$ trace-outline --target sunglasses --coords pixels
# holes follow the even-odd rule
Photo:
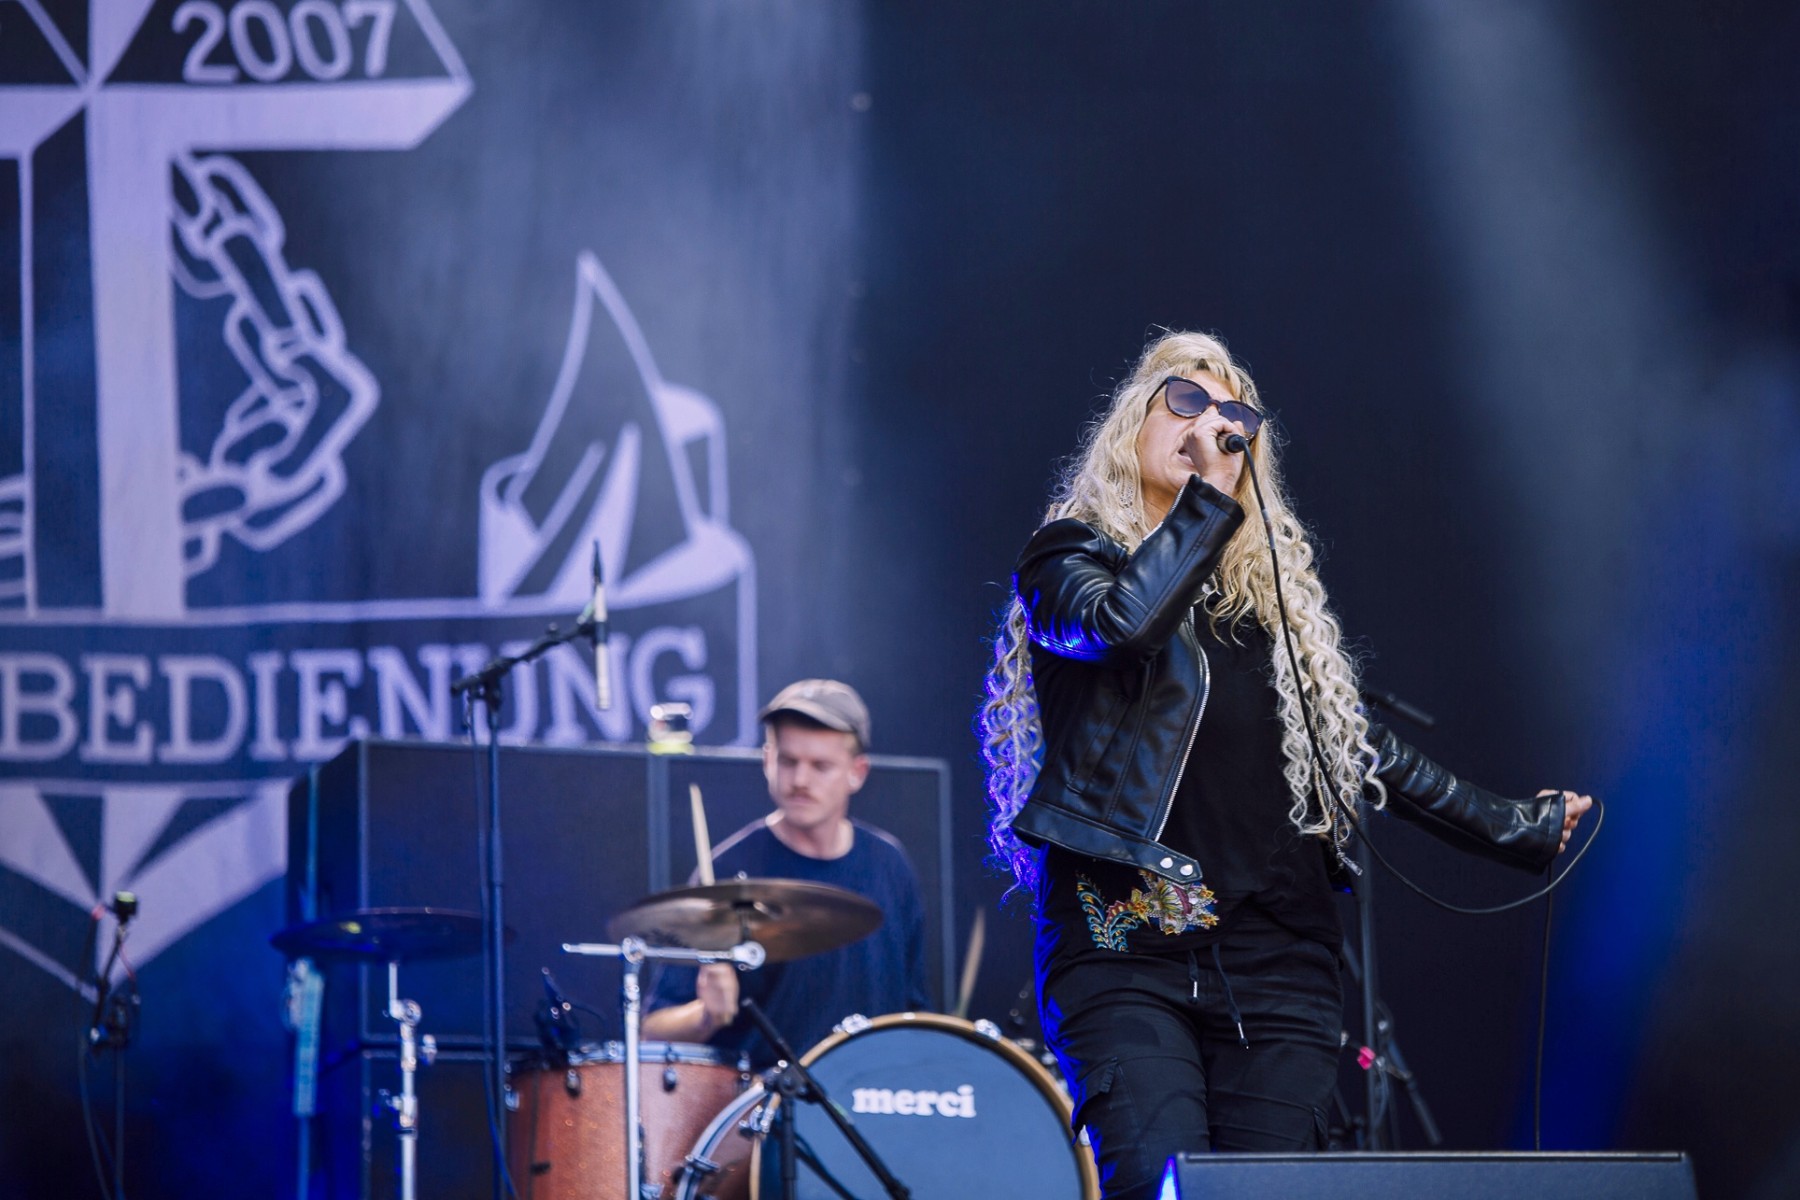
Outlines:
[[[1159,388],[1170,412],[1181,419],[1201,416],[1208,408],[1216,406],[1224,419],[1241,425],[1245,438],[1254,439],[1265,418],[1263,413],[1252,405],[1234,400],[1219,400],[1198,384],[1177,375],[1165,379]]]

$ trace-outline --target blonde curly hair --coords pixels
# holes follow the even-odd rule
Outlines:
[[[1076,453],[1060,475],[1042,523],[1075,517],[1131,551],[1153,530],[1141,492],[1138,439],[1159,387],[1166,377],[1212,374],[1239,400],[1260,407],[1254,382],[1218,337],[1197,332],[1168,331],[1151,341],[1103,414],[1086,428]],[[1376,808],[1385,803],[1366,716],[1360,707],[1357,672],[1314,567],[1314,552],[1281,486],[1277,440],[1268,424],[1250,445],[1273,530],[1295,649],[1324,754],[1328,777],[1318,782],[1346,805],[1356,804],[1367,787]],[[1038,859],[1011,828],[1043,763],[1043,733],[1032,681],[1026,609],[1015,591],[1000,621],[977,724],[986,763],[991,861],[1011,871],[1019,887],[1035,895]],[[1244,471],[1234,498],[1253,514],[1226,544],[1212,581],[1216,592],[1207,608],[1216,626],[1251,616],[1278,640],[1272,667],[1293,825],[1301,834],[1329,837],[1340,847],[1349,832],[1330,804],[1321,812],[1310,800],[1315,776],[1300,697],[1301,689],[1283,649],[1274,575],[1249,472]]]

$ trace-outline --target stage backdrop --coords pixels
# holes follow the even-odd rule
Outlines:
[[[571,649],[515,676],[505,736],[555,746],[641,738],[650,703],[685,700],[705,744],[753,740],[755,704],[792,677],[838,674],[865,691],[880,751],[952,761],[960,936],[979,907],[991,913],[975,1012],[1007,1023],[1030,964],[1028,922],[992,912],[1003,885],[980,872],[980,779],[970,727],[989,628],[1058,458],[1155,326],[1217,327],[1250,362],[1289,444],[1289,483],[1319,536],[1328,587],[1376,682],[1439,714],[1424,747],[1502,793],[1581,786],[1608,801],[1607,832],[1556,907],[1544,1128],[1548,1147],[1693,1149],[1705,1195],[1761,1199],[1800,1192],[1794,889],[1795,568],[1800,537],[1798,16],[1788,4],[1433,3],[866,4],[417,0],[17,0],[0,4],[0,1080],[0,1194],[59,1197],[96,1191],[77,1099],[76,1042],[112,922],[88,913],[121,887],[143,899],[128,949],[145,1001],[128,1083],[126,1180],[133,1197],[292,1193],[295,1161],[279,958],[284,783],[355,736],[460,738],[449,678],[580,610],[595,539],[612,582],[617,708],[591,708],[584,655]],[[1378,877],[1384,991],[1422,1090],[1455,1148],[1528,1147],[1541,909],[1479,922],[1443,915]],[[1529,881],[1385,828],[1392,858],[1464,903],[1515,896]]]
[[[281,922],[285,781],[358,735],[462,737],[448,681],[583,608],[596,540],[610,581],[615,707],[595,709],[590,655],[568,646],[512,678],[504,737],[550,745],[641,740],[652,703],[686,701],[702,743],[749,743],[770,680],[758,652],[763,638],[803,645],[824,603],[813,580],[831,540],[839,481],[810,467],[841,424],[857,185],[859,47],[853,9],[437,5],[423,0],[171,1],[0,6],[3,245],[0,567],[6,626],[0,662],[0,936],[6,947],[1,1193],[74,1195],[92,1176],[75,1101],[77,1028],[112,919],[91,940],[89,909],[124,888],[143,902],[126,950],[145,999],[129,1069],[126,1174],[133,1196],[291,1192],[281,963],[265,940]],[[900,722],[877,719],[878,745],[898,747]]]

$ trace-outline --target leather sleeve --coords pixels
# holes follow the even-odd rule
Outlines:
[[[1381,725],[1371,722],[1370,739],[1378,754],[1377,774],[1388,790],[1391,811],[1460,849],[1525,870],[1540,871],[1554,859],[1560,844],[1565,805],[1561,794],[1518,800],[1505,799],[1460,779]]]
[[[1246,517],[1239,504],[1195,475],[1182,488],[1164,521],[1128,556],[1115,542],[1080,521],[1065,519],[1046,524],[1030,540],[1019,558],[1014,584],[1028,614],[1031,637],[1036,645],[1062,656],[1114,667],[1130,665],[1154,655],[1168,643],[1215,567],[1222,550]]]

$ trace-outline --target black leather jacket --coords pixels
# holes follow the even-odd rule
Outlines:
[[[1144,868],[1179,883],[1200,882],[1201,863],[1159,844],[1209,692],[1208,664],[1193,632],[1193,607],[1244,513],[1234,500],[1194,476],[1182,490],[1164,521],[1132,552],[1080,521],[1065,519],[1046,524],[1029,540],[1018,561],[1014,584],[1029,616],[1033,680],[1046,742],[1041,770],[1012,828],[1028,844],[1052,843],[1086,855]],[[1458,779],[1378,724],[1370,732],[1393,810],[1457,846],[1524,869],[1540,870],[1560,846],[1562,797],[1508,801]]]

